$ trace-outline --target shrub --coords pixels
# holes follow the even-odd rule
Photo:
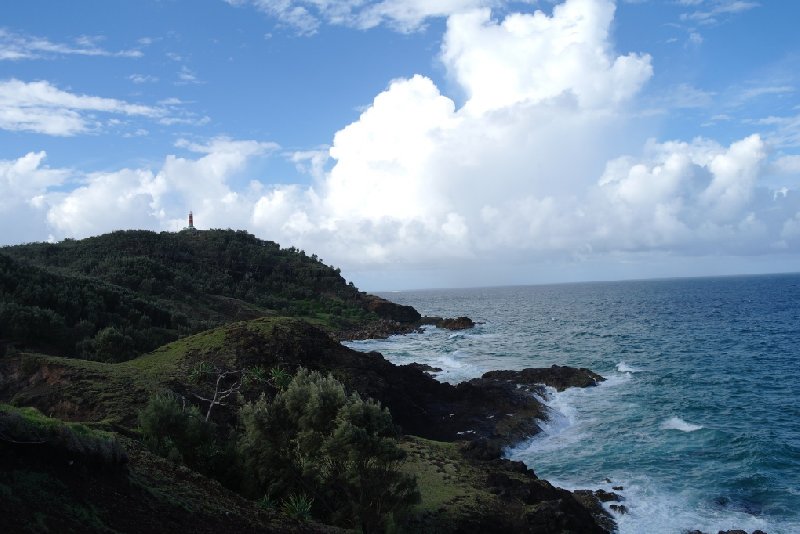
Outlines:
[[[254,493],[265,493],[272,498],[306,492],[312,492],[309,508],[319,518],[343,526],[360,528],[366,532],[381,530],[393,515],[419,499],[415,480],[399,471],[399,465],[405,455],[396,442],[396,430],[388,411],[372,400],[364,401],[357,394],[347,395],[344,386],[332,377],[300,369],[291,382],[270,401],[263,396],[256,402],[246,404],[240,411],[243,428],[240,447],[247,473],[252,476],[251,487]]]
[[[184,404],[172,393],[160,393],[151,397],[147,405],[139,414],[139,424],[146,445],[156,454],[187,466],[200,472],[208,473],[212,470],[213,458],[217,452],[213,424],[206,422],[197,407]]]
[[[311,511],[314,500],[303,493],[297,494],[294,493],[289,495],[289,497],[283,501],[282,509],[285,515],[289,518],[304,521],[311,519]]]

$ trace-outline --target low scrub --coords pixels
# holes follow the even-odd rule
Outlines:
[[[33,451],[45,447],[54,458],[65,457],[69,461],[115,468],[125,465],[128,459],[126,453],[117,440],[112,434],[92,429],[84,425],[73,423],[66,423],[59,420],[47,417],[34,408],[19,408],[0,403],[0,445],[13,446],[20,448],[29,448]]]

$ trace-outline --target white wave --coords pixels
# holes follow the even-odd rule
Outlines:
[[[631,381],[633,377],[632,373],[627,372],[621,374],[617,373],[613,374],[607,374],[603,376],[607,379],[604,381],[599,383],[597,387],[604,388],[614,387]]]
[[[644,369],[634,367],[629,365],[623,360],[618,363],[616,367],[617,370],[622,373],[631,373],[640,372]]]
[[[624,503],[629,512],[624,515],[612,514],[617,522],[619,534],[637,534],[643,532],[685,532],[695,529],[705,532],[715,532],[736,528],[751,532],[758,529],[768,532],[796,532],[791,526],[778,524],[764,517],[757,517],[740,511],[726,510],[722,513],[704,504],[697,494],[691,491],[672,492],[663,490],[662,485],[656,480],[642,476],[636,476],[632,479],[623,476],[613,482],[625,488],[621,493],[624,497]]]
[[[548,419],[536,422],[542,431],[532,438],[508,449],[505,453],[507,457],[517,460],[528,461],[538,452],[561,449],[575,443],[583,438],[582,426],[578,423],[578,413],[571,395],[567,392],[558,393],[554,388],[547,386],[545,390],[545,396],[536,398],[546,404]]]
[[[458,350],[452,353],[438,356],[432,359],[422,362],[443,369],[433,374],[435,378],[440,381],[455,384],[474,378],[480,377],[487,370],[468,362],[468,359],[462,359],[462,352]]]
[[[661,429],[668,430],[678,430],[684,432],[691,432],[702,429],[704,427],[701,425],[693,424],[686,421],[678,417],[671,417],[661,424]]]

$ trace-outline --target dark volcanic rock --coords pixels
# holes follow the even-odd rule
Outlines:
[[[571,387],[587,387],[594,386],[606,379],[586,368],[575,368],[564,366],[553,365],[549,368],[527,368],[520,371],[499,370],[485,373],[479,380],[489,379],[507,381],[522,385],[531,385],[542,384],[553,387],[559,392]]]
[[[473,328],[475,325],[474,321],[468,317],[462,316],[455,318],[447,318],[437,322],[436,324],[437,328],[440,328],[452,330],[461,330],[466,329]]]
[[[624,505],[611,504],[613,505],[610,505],[610,509],[622,515],[626,514],[628,511],[627,507]]]
[[[600,489],[595,491],[594,493],[598,500],[602,502],[612,502],[610,501],[618,502],[622,499],[618,494]]]
[[[341,340],[385,339],[393,335],[406,334],[422,331],[416,323],[402,323],[397,321],[385,319],[380,320],[350,328],[336,333],[336,339]]]
[[[532,471],[515,469],[505,460],[495,460],[489,466],[483,465],[489,472],[485,482],[488,490],[498,496],[511,509],[516,506],[525,505],[529,507],[522,517],[522,521],[508,529],[489,530],[493,532],[560,532],[603,533],[615,529],[613,520],[601,507],[598,513],[603,521],[598,521],[594,511],[587,508],[582,501],[570,492],[553,486],[545,480],[537,479]]]
[[[571,493],[592,515],[597,523],[610,532],[617,530],[615,523],[609,512],[607,512],[600,501],[592,490],[576,490]]]
[[[429,375],[433,373],[440,372],[442,371],[442,368],[435,367],[425,364],[415,362],[406,365],[409,367],[414,368],[422,371]]]
[[[411,306],[397,304],[382,298],[372,295],[367,295],[365,308],[369,311],[373,312],[381,318],[402,323],[418,323],[422,317],[417,310]]]

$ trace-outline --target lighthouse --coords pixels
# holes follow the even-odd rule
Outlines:
[[[183,232],[187,232],[194,233],[198,232],[193,223],[193,215],[192,211],[189,212],[188,221],[188,226],[183,228],[181,231]]]

